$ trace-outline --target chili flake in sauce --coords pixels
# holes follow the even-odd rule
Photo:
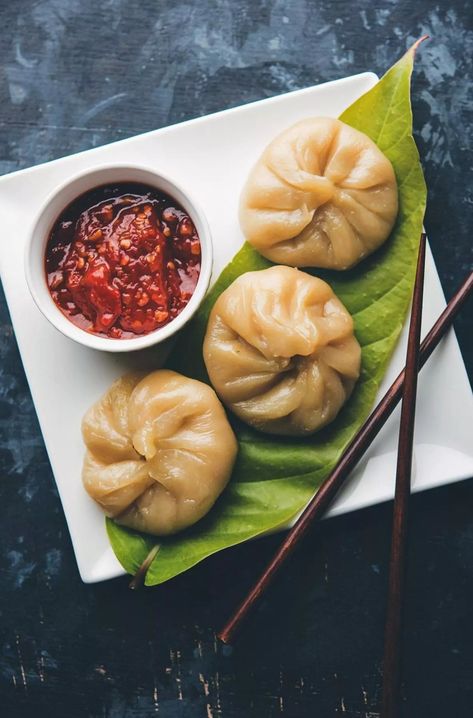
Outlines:
[[[51,231],[46,250],[45,263],[47,282],[52,298],[65,316],[78,327],[91,333],[116,339],[131,338],[151,332],[167,324],[183,310],[194,292],[200,273],[201,249],[197,231],[190,217],[175,200],[155,189],[141,184],[121,184],[99,187],[79,197],[62,212]]]

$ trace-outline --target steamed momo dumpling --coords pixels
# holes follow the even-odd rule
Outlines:
[[[396,219],[398,208],[398,197],[396,180],[391,163],[368,136],[335,119],[322,117],[300,121],[277,136],[267,147],[251,172],[243,190],[240,207],[240,222],[247,240],[263,255],[274,262],[297,266],[323,267],[341,270],[349,268],[379,247],[388,237]]]
[[[204,359],[211,382],[223,402],[245,422],[264,432],[289,435],[302,435],[314,432],[333,420],[349,396],[359,375],[360,365],[360,347],[353,334],[352,318],[327,283],[304,272],[285,266],[275,266],[264,270],[241,275],[220,295],[211,312],[204,342]]]
[[[158,535],[172,534],[195,523],[208,512],[228,482],[237,453],[237,443],[222,406],[211,386],[167,370],[158,370],[144,377],[129,374],[115,382],[108,391],[85,415],[82,428],[87,451],[83,468],[83,482],[90,496],[98,502],[106,513],[119,523],[138,530]]]

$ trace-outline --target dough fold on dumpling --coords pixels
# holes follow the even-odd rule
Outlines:
[[[246,238],[260,253],[274,262],[300,267],[309,266],[341,270],[349,268],[378,248],[388,238],[396,219],[398,208],[398,196],[396,180],[392,164],[369,137],[338,120],[324,117],[316,117],[300,121],[277,136],[266,148],[251,172],[243,189],[240,205],[240,222]]]
[[[208,512],[228,482],[237,453],[237,442],[221,404],[212,388],[203,383],[167,370],[158,370],[146,376],[128,375],[116,381],[107,392],[85,415],[82,426],[83,437],[87,448],[83,469],[83,481],[88,494],[99,503],[106,514],[122,524],[138,530],[158,535],[172,534],[195,523]]]
[[[275,266],[264,270],[242,274],[218,298],[210,314],[203,349],[205,363],[211,382],[222,401],[245,422],[264,432],[287,435],[305,435],[316,431],[333,420],[349,396],[359,375],[361,351],[353,332],[353,319],[327,283],[302,271],[285,266]]]

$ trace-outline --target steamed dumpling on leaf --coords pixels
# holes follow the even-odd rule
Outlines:
[[[280,134],[268,145],[252,170],[243,190],[240,207],[240,222],[247,240],[263,255],[274,262],[303,267],[308,266],[343,270],[351,267],[375,250],[388,238],[396,219],[398,208],[398,196],[396,179],[391,163],[368,136],[338,120],[324,117],[316,117],[300,121]]]
[[[83,435],[87,450],[83,468],[83,479],[86,490],[101,506],[106,514],[125,526],[156,535],[172,534],[193,524],[208,512],[228,482],[237,453],[237,443],[221,403],[210,386],[167,370],[158,370],[146,376],[128,375],[115,382],[108,391],[85,415],[82,426]]]
[[[359,375],[361,350],[353,332],[353,319],[327,283],[304,272],[285,266],[275,266],[264,270],[241,275],[219,296],[211,312],[204,341],[204,359],[211,383],[224,403],[245,422],[264,432],[289,435],[302,435],[314,432],[333,420],[349,396]]]

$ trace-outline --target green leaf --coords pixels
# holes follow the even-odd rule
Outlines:
[[[396,225],[390,238],[381,249],[350,271],[341,273],[316,271],[326,279],[354,317],[356,334],[362,348],[362,374],[351,399],[332,425],[312,437],[297,440],[262,435],[232,419],[239,440],[240,450],[231,482],[209,515],[187,531],[162,541],[160,552],[149,568],[146,578],[146,585],[159,584],[188,569],[212,554],[284,525],[301,510],[337,462],[344,449],[368,415],[403,325],[412,295],[418,245],[426,203],[426,188],[416,146],[412,136],[412,115],[410,101],[410,81],[415,50],[415,45],[388,71],[375,87],[360,98],[340,116],[343,121],[370,136],[393,163],[398,183],[400,207]],[[202,358],[202,343],[210,310],[219,294],[242,273],[271,265],[246,243],[221,275],[211,290],[196,317],[181,336],[168,362],[168,366],[189,376],[208,381]],[[135,573],[156,540],[118,526],[108,519],[107,528],[111,543],[118,558],[128,572]]]
[[[133,575],[137,572],[149,552],[156,543],[156,537],[149,535],[139,533],[118,525],[111,518],[106,518],[106,528],[109,539],[116,554],[126,571]]]

